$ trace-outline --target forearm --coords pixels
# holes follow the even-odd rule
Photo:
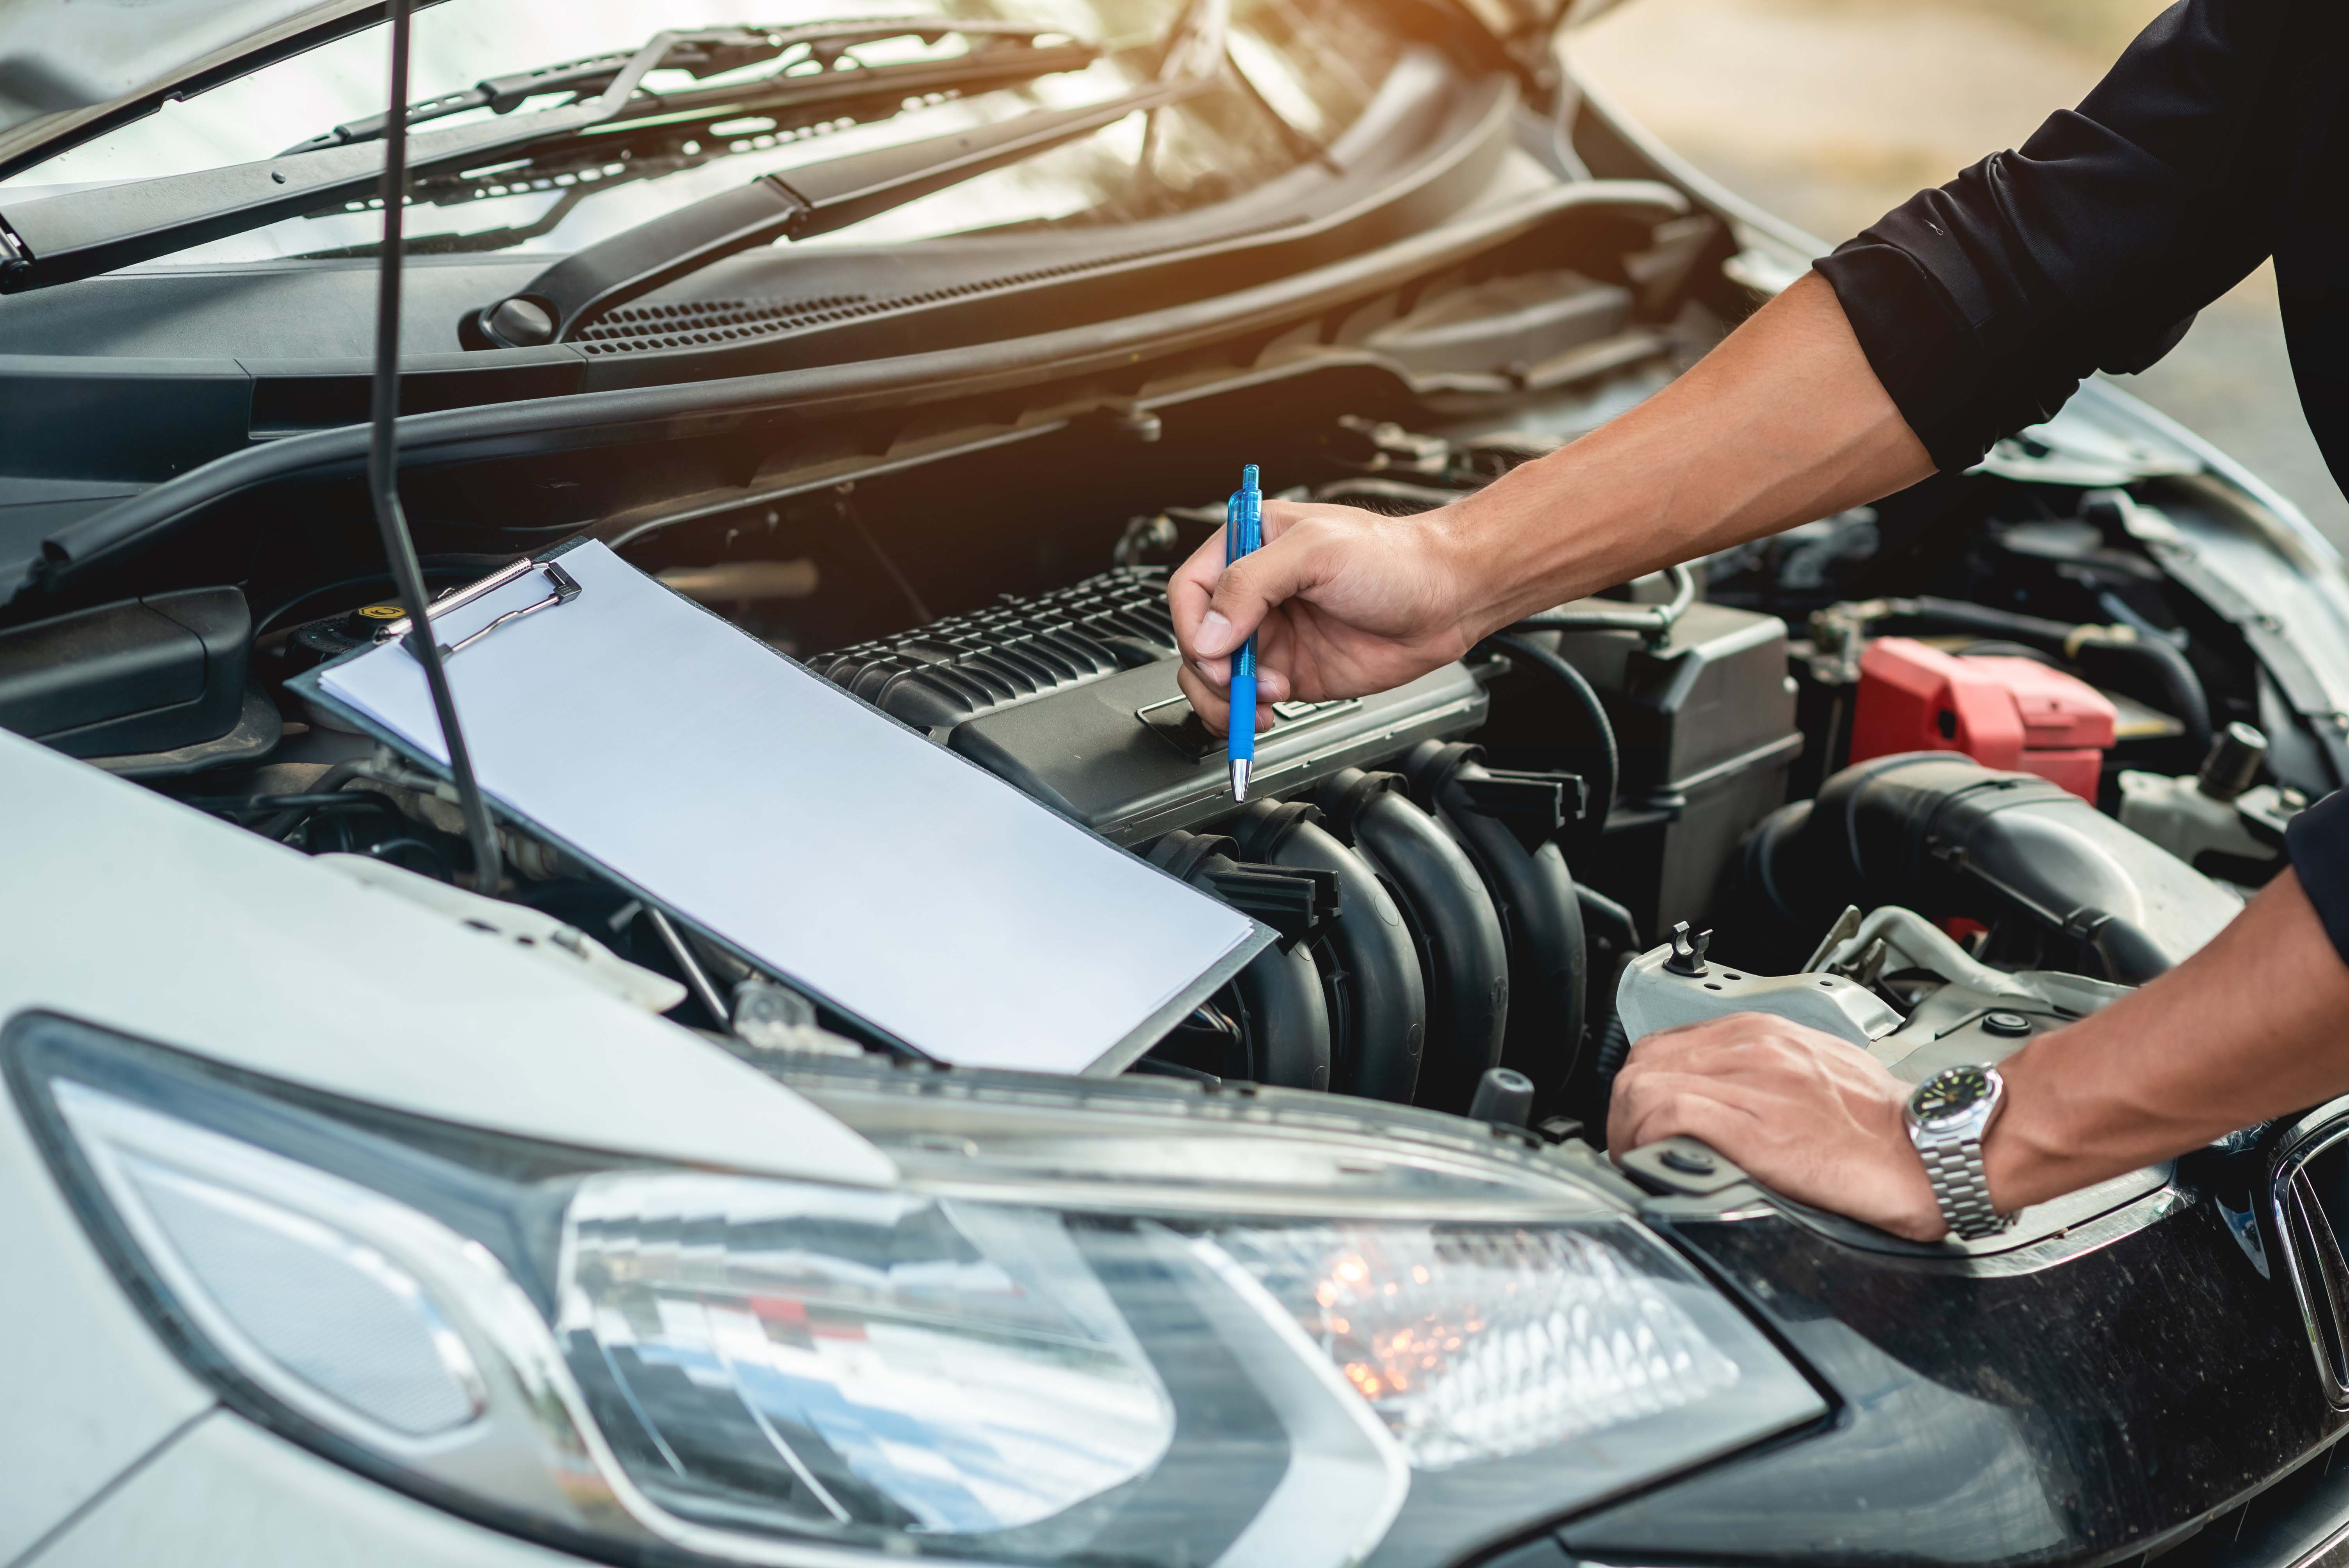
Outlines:
[[[1830,287],[1808,274],[1751,318],[1692,368],[1649,401],[1552,456],[1524,466],[1444,512],[1466,585],[1467,631],[1478,636],[1526,614],[1656,569],[1878,498],[1929,475],[1934,465],[1875,377]]]
[[[2003,1064],[2008,1102],[1983,1149],[1992,1198],[2002,1210],[2011,1211],[2194,1149],[2224,1133],[2349,1092],[2349,974],[2292,872],[2286,872],[2209,944],[2177,970],[2084,1021],[2040,1037]]]

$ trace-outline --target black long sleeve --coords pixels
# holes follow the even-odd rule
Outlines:
[[[2337,951],[2349,960],[2349,790],[2338,790],[2296,816],[2287,827],[2285,836],[2286,853],[2307,897]]]
[[[2154,21],[2076,110],[2054,113],[2019,150],[1992,154],[1945,186],[1922,191],[1816,264],[1835,290],[1873,369],[1939,467],[1969,468],[2000,438],[2054,415],[2089,373],[2140,371],[2177,344],[2198,312],[2272,254],[2299,396],[2336,480],[2349,486],[2349,135],[2338,108],[2349,70],[2349,4],[2342,0],[2181,0]],[[2287,832],[2287,855],[2337,950],[2349,959],[2349,789],[2301,814]]]
[[[2344,163],[2332,155],[2333,112],[2348,67],[2339,0],[2181,0],[2150,26],[2077,109],[2054,113],[2020,150],[1995,153],[1941,187],[1922,191],[1816,264],[1835,289],[1876,372],[1937,464],[1951,470],[1971,466],[1995,439],[2053,415],[2092,371],[2139,371],[2173,346],[2197,313],[2274,253],[2286,286],[2337,288]]]

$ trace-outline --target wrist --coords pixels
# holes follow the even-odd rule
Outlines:
[[[1562,452],[1524,466],[1465,498],[1422,517],[1439,530],[1462,632],[1472,644],[1520,620],[1640,573],[1648,565],[1627,553],[1638,541],[1654,546],[1650,531],[1590,484],[1578,459]]]
[[[1933,1194],[1933,1179],[1926,1175],[1924,1161],[1908,1130],[1908,1088],[1881,1103],[1877,1137],[1884,1145],[1884,1216],[1877,1219],[1877,1225],[1911,1242],[1937,1242],[1950,1233],[1950,1222],[1940,1211],[1940,1198]]]
[[[2093,1018],[2039,1037],[2000,1065],[2007,1088],[2007,1105],[1982,1146],[1985,1170],[1993,1202],[2002,1212],[2012,1212],[2121,1172],[2139,1163],[2128,1151],[2108,1148],[2113,1133],[2124,1130],[2111,1118],[2099,1118],[2064,1091],[2062,1075],[2052,1069],[2060,1059],[2095,1049],[2096,1031]]]
[[[1510,607],[1524,590],[1525,560],[1512,537],[1512,518],[1493,504],[1491,486],[1463,499],[1411,519],[1433,555],[1435,580],[1450,586],[1452,614],[1464,646],[1472,646],[1527,614]]]
[[[1881,1227],[1905,1238],[1924,1243],[1937,1242],[1948,1234],[1948,1224],[1922,1159],[1909,1133],[1905,1117],[1905,1097],[1887,1104],[1888,1126],[1880,1135],[1889,1150],[1888,1165],[1887,1218],[1878,1222]]]

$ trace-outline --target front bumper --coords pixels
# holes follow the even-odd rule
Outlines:
[[[489,1530],[389,1490],[312,1454],[223,1409],[195,1419],[20,1563],[17,1568],[120,1568],[120,1564],[171,1563],[177,1568],[310,1568],[320,1563],[359,1568],[576,1568],[583,1560]],[[2248,1500],[2210,1519],[2161,1556],[2168,1568],[2341,1568],[2349,1563],[2349,1467],[2327,1449]],[[1569,1568],[1576,1562],[1553,1537],[1544,1537],[1487,1559],[1480,1568]]]

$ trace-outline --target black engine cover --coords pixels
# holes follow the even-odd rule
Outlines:
[[[1169,831],[1208,824],[1233,812],[1223,742],[1205,730],[1176,686],[1177,649],[1164,607],[1164,573],[1147,570],[1112,572],[1036,599],[1002,604],[815,660],[813,668],[1121,845],[1135,845]],[[1372,766],[1424,740],[1454,738],[1483,724],[1489,706],[1484,689],[1464,666],[1454,663],[1393,691],[1359,699],[1278,705],[1275,727],[1258,737],[1254,780],[1258,796],[1294,794],[1350,767]]]

